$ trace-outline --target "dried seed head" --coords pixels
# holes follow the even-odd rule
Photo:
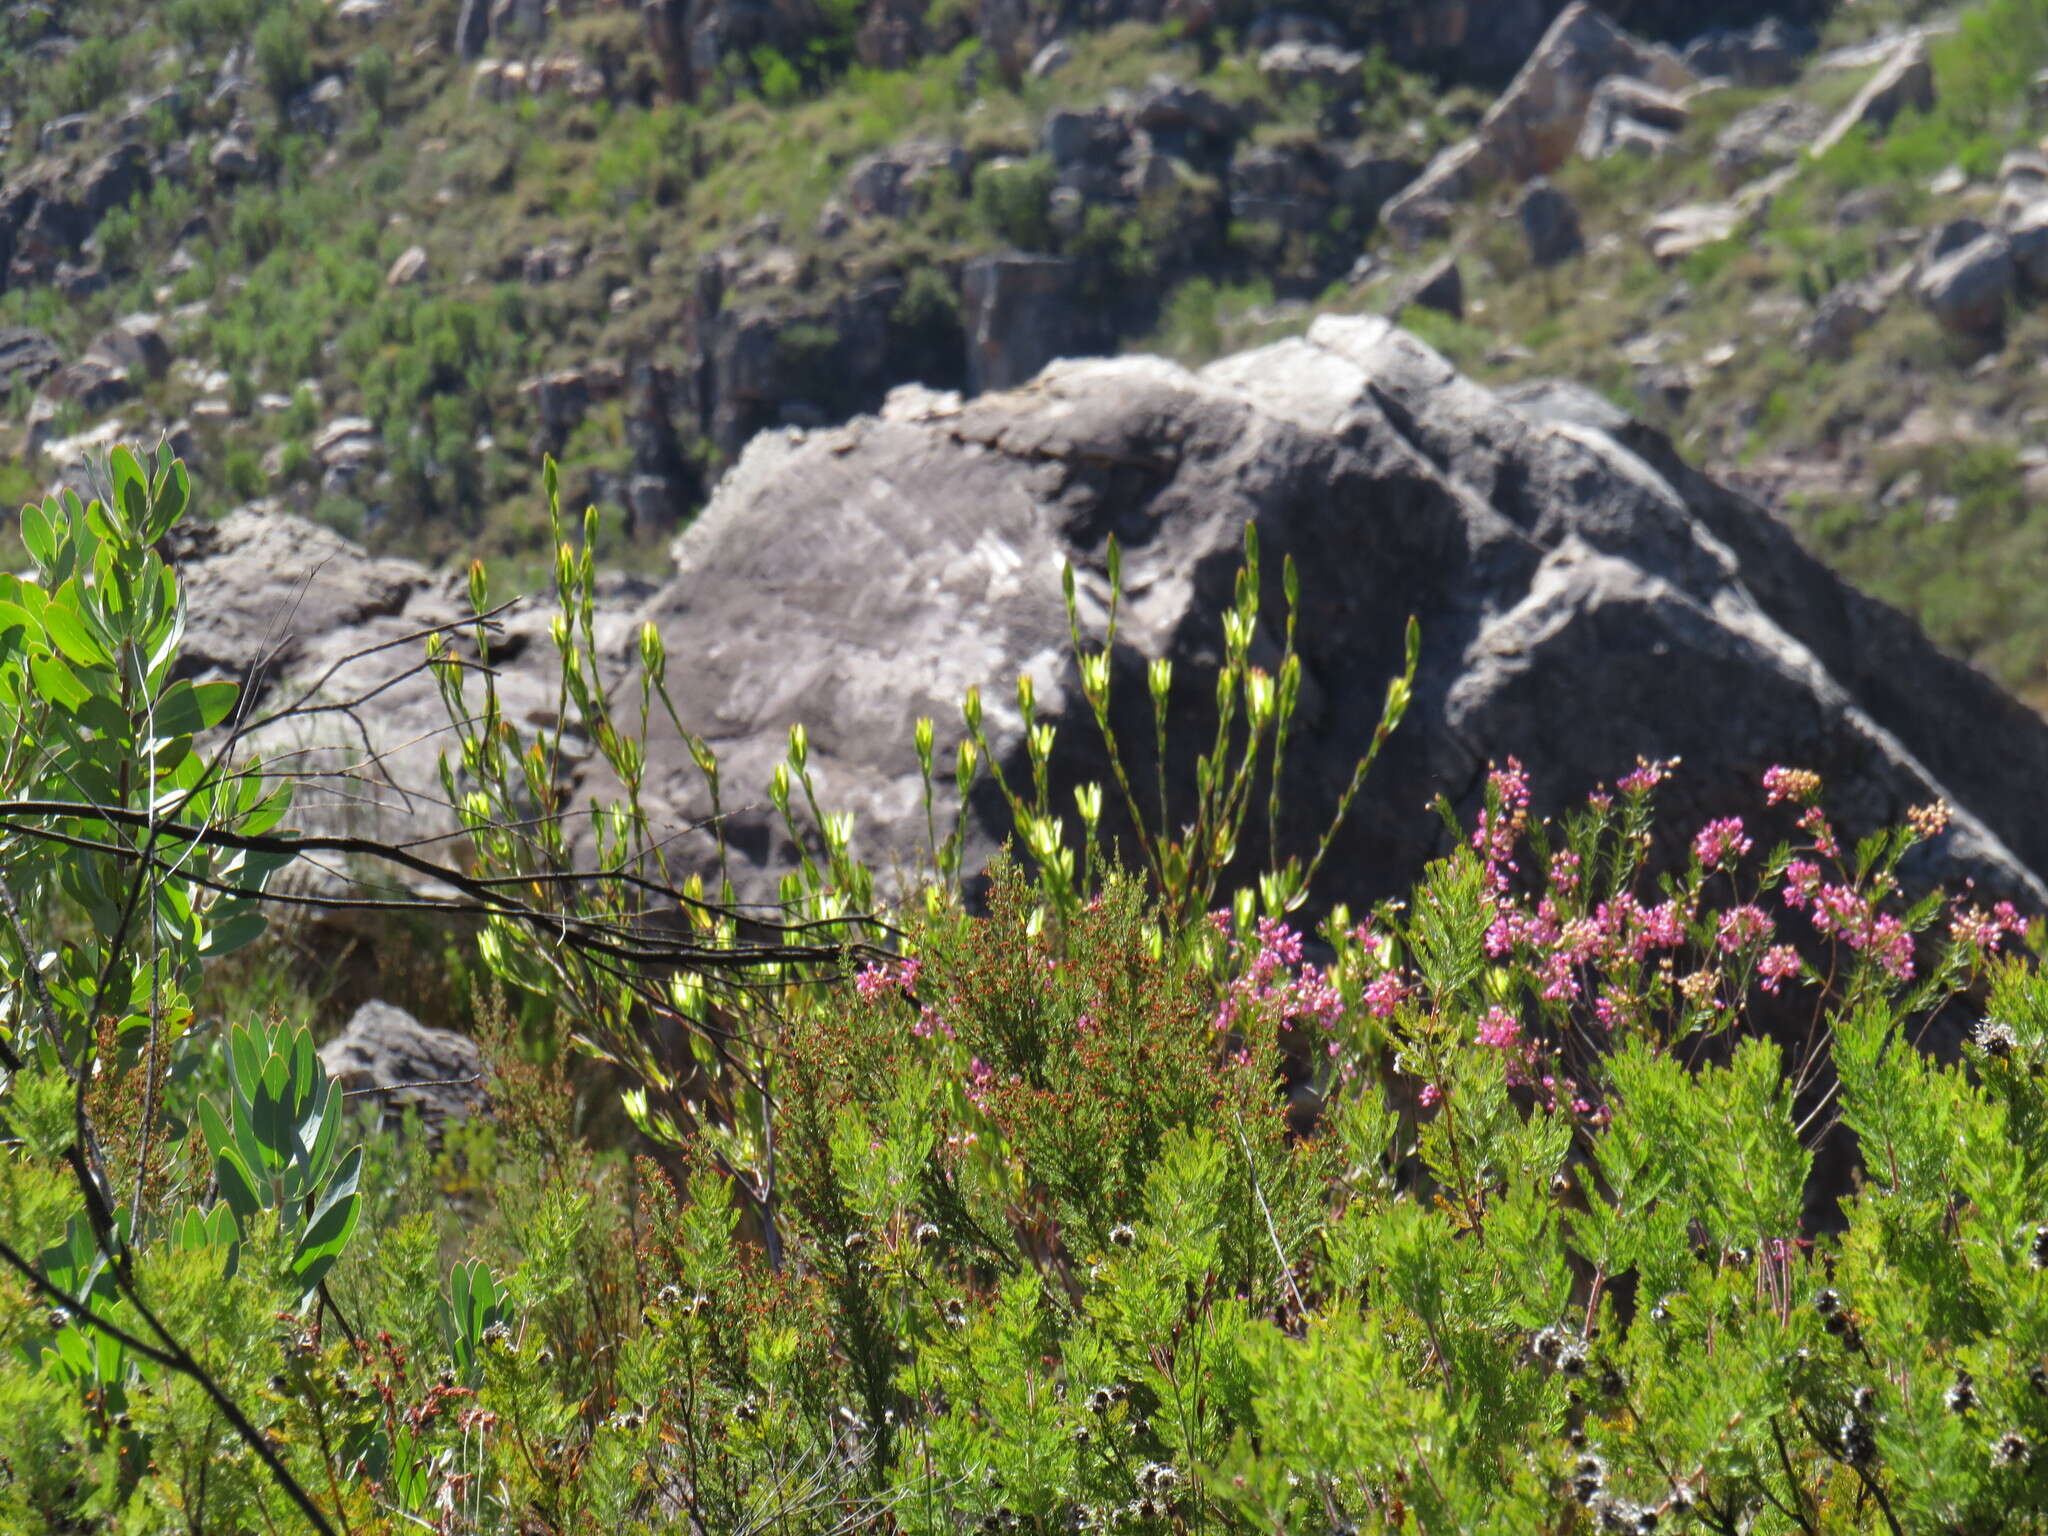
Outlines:
[[[1559,1356],[1556,1365],[1559,1374],[1568,1379],[1580,1379],[1586,1374],[1588,1361],[1584,1344],[1572,1343],[1564,1347]]]
[[[1099,1415],[1107,1412],[1113,1400],[1108,1388],[1096,1387],[1088,1396],[1085,1403],[1089,1411]]]
[[[842,1241],[843,1251],[849,1254],[859,1253],[869,1246],[869,1239],[866,1233],[858,1231],[854,1231],[846,1234]]]
[[[1831,1288],[1824,1288],[1816,1296],[1813,1304],[1816,1311],[1824,1318],[1834,1318],[1841,1312],[1842,1300],[1838,1292]]]
[[[2033,1268],[2048,1268],[2048,1224],[2036,1228],[2030,1245],[2029,1258]]]
[[[1950,1414],[1967,1415],[1979,1406],[1979,1399],[1974,1387],[1973,1379],[1967,1371],[1958,1371],[1954,1382],[1944,1395],[1944,1403]]]
[[[1128,1224],[1119,1223],[1110,1230],[1109,1239],[1114,1246],[1130,1248],[1135,1242],[1135,1230]]]
[[[1556,1365],[1566,1346],[1565,1336],[1554,1327],[1546,1327],[1535,1334],[1531,1341],[1530,1348],[1533,1355],[1548,1364]]]
[[[918,1247],[928,1248],[936,1245],[940,1239],[940,1230],[935,1223],[927,1221],[922,1223],[915,1229],[914,1240]]]
[[[657,1304],[664,1307],[674,1306],[682,1300],[682,1294],[678,1285],[672,1284],[663,1284],[658,1291],[656,1297]]]
[[[1857,1388],[1852,1396],[1853,1409],[1858,1413],[1869,1413],[1875,1408],[1877,1401],[1877,1393],[1874,1387],[1864,1385]]]
[[[2030,1368],[2027,1378],[2030,1386],[2039,1395],[2048,1396],[2048,1366],[2037,1364]]]
[[[1991,1465],[1996,1468],[2013,1468],[2026,1466],[2031,1458],[2031,1447],[2025,1438],[2016,1432],[2008,1432],[1999,1437],[1994,1443],[1991,1450]]]
[[[1988,1055],[2000,1059],[2009,1058],[2019,1046],[2018,1036],[2012,1026],[2005,1022],[1987,1018],[1980,1021],[1973,1030],[1973,1042]]]
[[[1867,1421],[1853,1413],[1843,1419],[1838,1435],[1842,1458],[1852,1466],[1867,1466],[1876,1459],[1877,1447],[1874,1434]]]

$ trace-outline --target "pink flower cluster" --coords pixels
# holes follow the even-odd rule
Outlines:
[[[1768,993],[1777,995],[1784,980],[1798,977],[1804,970],[1803,962],[1793,947],[1780,945],[1771,948],[1757,961],[1761,988]]]
[[[1276,919],[1262,918],[1257,923],[1257,947],[1246,970],[1227,986],[1213,1026],[1219,1033],[1241,1027],[1249,1020],[1269,1020],[1282,1029],[1291,1028],[1295,1021],[1313,1022],[1332,1031],[1343,1016],[1344,1004],[1336,985],[1320,967],[1302,964],[1302,936],[1290,926]],[[1224,919],[1218,930],[1228,933],[1228,914],[1213,914]]]
[[[1696,858],[1706,869],[1715,869],[1730,865],[1751,851],[1754,842],[1745,834],[1743,821],[1737,816],[1709,822],[1696,836],[1693,846]]]
[[[1520,1021],[1503,1007],[1496,1006],[1490,1008],[1478,1028],[1477,1037],[1479,1044],[1501,1050],[1513,1050],[1523,1042]]]
[[[1950,935],[1957,943],[1971,945],[1980,957],[1989,957],[2007,938],[2016,938],[2024,934],[2026,925],[2012,902],[2000,902],[1987,911],[1974,905],[1965,906],[1958,903],[1951,917]]]
[[[1484,858],[1489,888],[1496,895],[1505,892],[1516,867],[1513,857],[1515,844],[1526,822],[1530,796],[1527,772],[1518,759],[1510,756],[1505,767],[1494,767],[1489,774],[1489,806],[1480,810],[1470,843]]]
[[[1852,950],[1869,953],[1888,974],[1901,981],[1911,981],[1916,971],[1913,937],[1898,917],[1878,911],[1871,901],[1851,886],[1822,882],[1817,866],[1797,860],[1787,868],[1787,884],[1782,896],[1789,907],[1806,910],[1815,931],[1837,937]]]
[[[1810,770],[1774,765],[1763,774],[1762,785],[1766,792],[1766,804],[1773,806],[1789,801],[1802,801],[1819,792],[1821,782],[1819,776]]]
[[[1645,793],[1655,788],[1669,777],[1671,770],[1677,766],[1677,758],[1658,762],[1638,757],[1637,768],[1617,779],[1617,788],[1627,794]]]
[[[1774,933],[1774,925],[1768,914],[1754,904],[1747,904],[1727,910],[1718,920],[1716,938],[1718,948],[1724,953],[1732,954],[1737,951],[1768,940]]]
[[[922,969],[922,961],[912,956],[895,963],[877,962],[864,966],[854,979],[857,993],[863,1001],[872,1001],[881,996],[890,988],[899,988],[906,994],[913,993]]]

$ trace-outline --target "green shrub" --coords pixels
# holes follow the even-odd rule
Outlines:
[[[973,179],[973,207],[983,227],[999,239],[1028,252],[1049,250],[1053,239],[1048,217],[1048,201],[1056,179],[1050,158],[1040,155],[1021,161],[984,165]]]
[[[231,495],[241,501],[253,500],[262,494],[265,482],[257,453],[247,449],[237,449],[229,452],[224,459],[222,471],[223,482]]]
[[[298,95],[311,81],[311,70],[306,21],[292,4],[270,11],[255,28],[251,42],[256,67],[265,87],[280,105]]]
[[[355,82],[369,106],[380,114],[388,109],[394,70],[390,55],[380,47],[373,45],[356,57],[354,71]]]
[[[486,570],[469,571],[474,626],[425,644],[450,725],[442,772],[470,845],[459,869],[415,844],[348,846],[460,893],[417,914],[461,933],[490,1072],[490,1116],[429,1143],[355,1123],[301,1019],[220,1018],[208,979],[262,936],[273,875],[333,845],[289,831],[290,768],[201,749],[241,703],[236,682],[179,679],[180,583],[154,552],[188,502],[182,467],[116,451],[108,505],[57,497],[21,517],[29,576],[0,576],[0,725],[41,749],[0,758],[0,970],[13,1001],[0,1034],[0,1406],[9,1428],[0,1529],[498,1531],[1221,1531],[2020,1533],[2048,1519],[2048,984],[2035,965],[2044,933],[1977,892],[1915,889],[1911,856],[1950,832],[1939,804],[1846,846],[1815,774],[1773,766],[1742,816],[1660,829],[1657,799],[1678,765],[1642,761],[1576,809],[1542,820],[1517,762],[1490,768],[1479,813],[1399,903],[1303,918],[1325,851],[1245,871],[1231,855],[1280,770],[1301,687],[1296,572],[1283,567],[1284,613],[1263,613],[1256,537],[1207,671],[1144,670],[1158,732],[1191,686],[1227,712],[1182,825],[1131,778],[1111,722],[1116,633],[1088,633],[1067,572],[1076,697],[1110,775],[1054,805],[1049,767],[1059,729],[1019,682],[1026,762],[995,756],[973,690],[953,745],[916,723],[930,835],[923,881],[885,927],[847,815],[824,810],[800,725],[765,794],[799,858],[771,908],[666,878],[673,834],[646,813],[645,721],[666,713],[712,797],[704,834],[724,854],[718,758],[673,712],[663,636],[643,626],[621,687],[599,688],[595,512],[569,530],[548,468],[559,711],[509,710],[498,691]],[[1016,831],[972,916],[961,855],[970,797],[983,779]],[[1411,625],[1407,660],[1335,814],[1340,820],[1409,703],[1419,651]],[[616,788],[573,810],[562,786],[596,757]],[[2011,464],[1964,464],[1955,483],[1992,494]],[[961,809],[944,829],[933,782],[951,766]],[[1860,1177],[1816,1180],[1852,1134]],[[1946,1062],[1912,1043],[1934,1025],[1958,1037]]]

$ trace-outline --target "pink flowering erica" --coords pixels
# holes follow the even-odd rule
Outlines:
[[[1739,816],[1710,821],[1696,836],[1693,846],[1696,858],[1706,869],[1714,869],[1729,865],[1750,852],[1753,846],[1752,839],[1745,835],[1743,822]]]
[[[1470,844],[1480,852],[1485,863],[1489,890],[1497,896],[1507,891],[1511,877],[1517,867],[1513,861],[1514,845],[1526,821],[1530,795],[1526,771],[1517,758],[1510,757],[1505,767],[1495,767],[1489,774],[1488,806],[1480,811]]]
[[[1600,951],[1610,963],[1627,963],[1644,959],[1656,950],[1676,948],[1685,941],[1684,919],[1675,901],[1667,901],[1654,908],[1643,908],[1629,892],[1622,891],[1596,909]]]
[[[1246,971],[1228,984],[1213,1024],[1218,1033],[1241,1027],[1250,1020],[1265,1020],[1285,1030],[1297,1021],[1312,1022],[1333,1031],[1344,1013],[1342,997],[1332,980],[1320,967],[1302,964],[1303,943],[1301,934],[1279,919],[1261,918],[1257,925],[1257,946]]]
[[[1730,954],[1761,942],[1767,942],[1774,930],[1771,918],[1760,908],[1751,903],[1730,909],[1722,914],[1717,921],[1716,943],[1721,952]]]
[[[1973,948],[1979,957],[1989,957],[2007,939],[2022,936],[2026,926],[2015,906],[2009,902],[2001,902],[1988,911],[1974,905],[1957,904],[1951,917],[1950,933],[1953,941]]]
[[[985,1109],[988,1091],[994,1079],[994,1072],[977,1056],[972,1060],[965,1077],[965,1091],[968,1101],[978,1109]]]
[[[1899,981],[1910,981],[1916,972],[1913,939],[1898,917],[1878,912],[1870,901],[1848,885],[1822,883],[1811,891],[1809,918],[1817,932],[1838,937],[1849,949],[1867,953],[1889,974]],[[1795,899],[1788,885],[1786,900],[1795,906],[1803,903]]]
[[[1655,761],[1638,757],[1637,767],[1617,780],[1617,787],[1626,794],[1645,793],[1661,784],[1678,764],[1678,759]]]
[[[1503,1007],[1495,1006],[1489,1009],[1478,1028],[1477,1037],[1479,1044],[1495,1049],[1510,1050],[1520,1046],[1522,1038],[1520,1022]]]
[[[1821,884],[1822,872],[1819,866],[1811,861],[1794,860],[1785,867],[1782,898],[1786,904],[1796,910],[1805,908],[1816,899]]]
[[[872,963],[862,968],[855,978],[856,991],[862,1000],[872,1001],[891,987],[899,988],[907,994],[914,990],[922,969],[922,961],[913,957],[893,963],[882,962]]]
[[[1377,1018],[1391,1017],[1407,997],[1410,989],[1394,971],[1384,971],[1365,987],[1363,997],[1369,1011]]]
[[[1758,961],[1758,972],[1762,989],[1769,994],[1777,994],[1784,980],[1798,977],[1804,970],[1803,961],[1792,947],[1781,945],[1770,948]]]
[[[1818,805],[1807,809],[1798,819],[1798,826],[1811,837],[1817,851],[1824,857],[1835,859],[1841,858],[1841,852],[1830,824]]]
[[[1803,802],[1820,792],[1821,784],[1819,775],[1809,770],[1775,765],[1765,772],[1762,781],[1768,805],[1775,806],[1788,801]]]

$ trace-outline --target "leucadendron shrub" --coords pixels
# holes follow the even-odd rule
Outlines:
[[[1948,832],[1941,805],[1847,847],[1815,774],[1773,767],[1740,819],[1660,827],[1656,796],[1676,765],[1641,761],[1571,814],[1540,820],[1516,763],[1494,769],[1482,813],[1399,904],[1305,918],[1314,861],[1243,871],[1233,853],[1287,740],[1300,663],[1256,669],[1256,546],[1224,631],[1221,729],[1192,829],[1147,816],[1151,785],[1083,786],[1070,830],[1049,795],[1052,731],[1021,686],[1029,782],[1002,782],[1019,834],[969,916],[960,828],[930,823],[932,877],[887,923],[797,729],[769,794],[806,857],[773,924],[745,924],[700,882],[672,882],[639,799],[646,721],[668,708],[660,635],[641,635],[639,689],[611,686],[594,642],[590,539],[557,559],[562,709],[530,740],[496,706],[485,577],[473,575],[474,632],[429,649],[457,726],[444,782],[471,835],[472,888],[556,905],[493,908],[476,946],[478,1032],[492,1064],[490,1113],[431,1140],[358,1123],[293,1017],[220,1017],[207,961],[253,934],[286,806],[275,771],[195,746],[238,702],[172,679],[182,601],[148,547],[183,506],[180,474],[121,461],[113,509],[55,501],[26,524],[38,572],[0,591],[0,705],[42,733],[5,757],[0,1045],[0,1531],[466,1533],[1468,1532],[2032,1532],[2048,1527],[2048,993],[2019,913],[1971,894],[1909,889],[1904,860]],[[581,873],[556,761],[572,727],[612,766],[618,794],[589,812],[597,860]],[[592,1057],[638,1129],[627,1147],[589,1133]],[[1106,723],[1111,672],[1075,620],[1081,698]],[[955,784],[1000,770],[970,698]],[[693,950],[633,926],[655,890],[671,898]],[[1139,830],[1121,854],[1096,836],[1111,793]],[[943,757],[928,722],[915,743],[928,778]],[[716,803],[717,758],[683,728]],[[1398,725],[1408,680],[1395,679],[1380,736]],[[1162,713],[1172,685],[1162,662],[1145,679]]]

